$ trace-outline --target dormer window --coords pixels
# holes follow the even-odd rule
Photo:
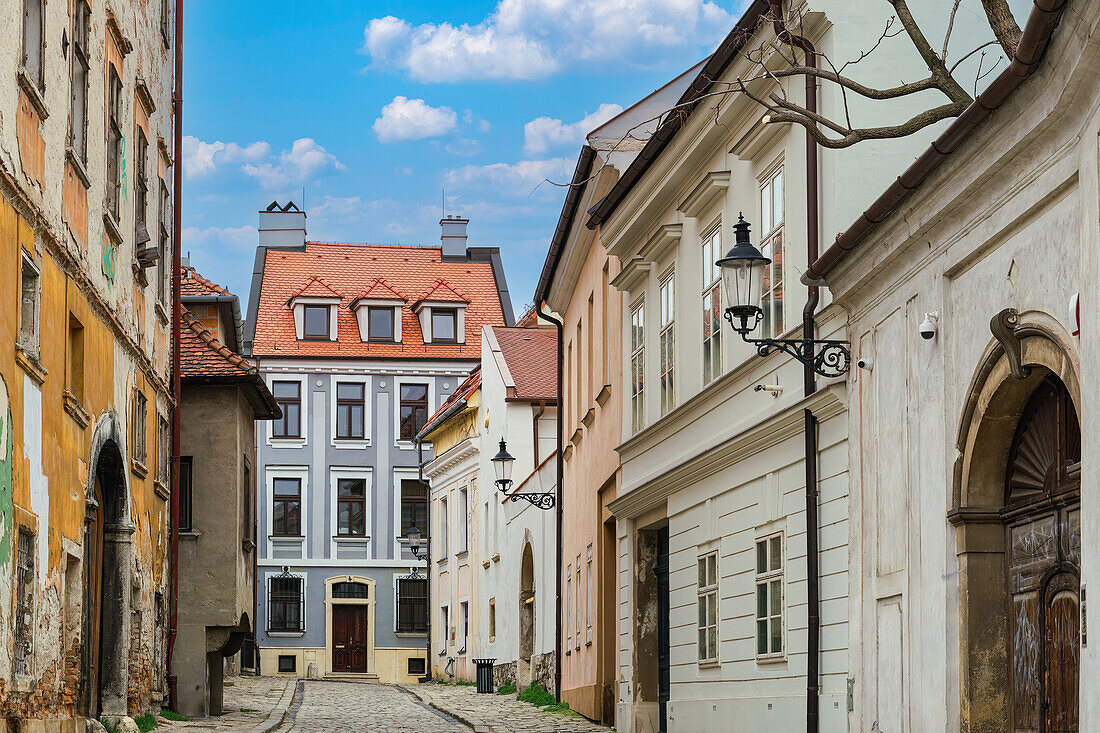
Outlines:
[[[457,343],[457,313],[455,308],[433,308],[431,310],[431,341],[438,343]]]
[[[304,305],[303,321],[303,339],[310,340],[330,340],[330,307],[326,305]]]
[[[367,306],[368,340],[374,342],[395,342],[395,318],[396,308],[387,306]]]

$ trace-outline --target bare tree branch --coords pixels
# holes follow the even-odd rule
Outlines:
[[[943,48],[941,54],[941,58],[946,64],[948,51],[949,41],[951,36],[956,15],[961,2],[961,0],[954,0],[953,6],[950,15],[944,39]]]

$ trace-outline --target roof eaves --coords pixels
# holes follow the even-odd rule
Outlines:
[[[577,210],[587,184],[595,157],[595,150],[588,145],[583,145],[575,169],[551,242],[534,295],[535,304],[545,301],[567,240],[576,217]]]

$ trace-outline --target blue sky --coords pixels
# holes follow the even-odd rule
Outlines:
[[[562,182],[571,174],[584,132],[656,88],[707,54],[733,26],[742,0],[501,0],[497,2],[313,2],[190,0],[185,21],[185,84],[183,249],[202,273],[247,299],[255,249],[257,212],[272,200],[305,202],[310,240],[385,243],[437,244],[444,188],[449,212],[468,216],[470,243],[501,248],[515,309],[529,303],[565,191],[545,184],[531,192],[543,177]]]

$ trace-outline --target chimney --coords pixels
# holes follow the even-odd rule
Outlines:
[[[469,220],[458,216],[446,216],[439,221],[442,229],[441,239],[443,259],[464,259],[467,254],[467,225]]]
[[[292,200],[284,206],[280,206],[277,201],[272,201],[265,210],[259,211],[258,242],[259,246],[290,247],[303,247],[305,243],[306,231],[306,215]]]

